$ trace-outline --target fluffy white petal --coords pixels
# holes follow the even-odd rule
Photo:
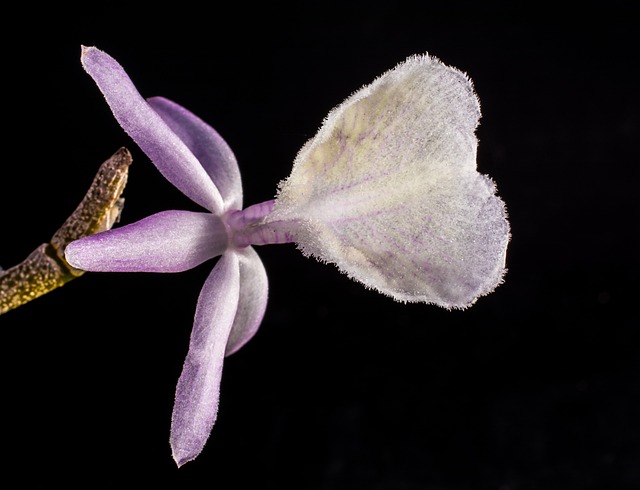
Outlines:
[[[265,222],[291,234],[304,253],[334,264],[351,277],[400,301],[436,303],[446,308],[463,308],[494,289],[502,281],[509,231],[504,203],[496,196],[494,182],[476,171],[476,128],[480,115],[479,103],[469,79],[462,73],[429,56],[416,56],[408,59],[353,95],[329,114],[317,135],[308,142],[297,155],[291,176],[281,183],[274,210]]]

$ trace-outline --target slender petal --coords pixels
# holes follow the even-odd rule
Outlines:
[[[497,197],[494,182],[476,171],[476,138],[474,133],[480,116],[479,103],[469,79],[462,73],[429,56],[410,58],[353,95],[329,114],[317,135],[302,148],[296,158],[291,176],[280,186],[274,209],[263,225],[292,236],[304,253],[334,264],[351,277],[400,301],[435,303],[446,308],[464,308],[491,291],[502,281],[509,230],[504,203]]]
[[[224,201],[226,209],[242,209],[242,189],[240,171],[234,154],[223,138],[209,125],[183,107],[163,97],[153,97],[148,99],[149,103],[175,133],[187,146],[199,161],[217,187]]]
[[[138,92],[136,88],[120,64],[106,53],[96,48],[83,46],[81,60],[84,68],[94,80],[103,94],[117,121],[145,153],[168,180],[192,200],[212,212],[221,213],[223,209],[223,202],[219,191],[191,151]]]
[[[205,283],[199,297],[189,349],[177,387],[171,427],[170,442],[174,459],[179,467],[198,456],[204,447],[217,417],[219,394],[223,363],[227,342],[236,314],[240,292],[240,270],[239,259],[236,253],[228,252],[221,257]]]
[[[251,247],[247,247],[237,252],[240,260],[240,297],[238,309],[227,345],[226,356],[233,354],[249,341],[256,333],[262,321],[266,309],[268,296],[268,281],[265,268],[257,252]]]
[[[226,250],[228,238],[225,226],[219,217],[206,212],[176,211],[164,211],[128,225],[93,235],[71,242],[65,250],[66,260],[74,267],[85,271],[119,272],[178,272],[190,269],[213,257],[220,255]]]

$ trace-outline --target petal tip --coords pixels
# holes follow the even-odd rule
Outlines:
[[[172,455],[172,456],[177,467],[179,468],[189,461],[189,459],[185,458],[183,458],[175,454]]]
[[[73,241],[66,246],[64,251],[65,259],[69,265],[75,268],[80,268],[80,265],[77,260],[78,256],[76,248]]]
[[[91,46],[89,46],[81,45],[81,57],[83,57],[89,54],[90,54],[90,52],[96,49],[95,47]]]
[[[197,457],[199,453],[194,454],[193,451],[186,451],[182,448],[175,447],[174,448],[172,444],[172,457],[178,468],[182,467],[185,464],[193,460]]]

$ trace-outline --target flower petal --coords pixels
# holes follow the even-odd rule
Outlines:
[[[222,256],[205,282],[199,297],[188,353],[177,385],[175,402],[172,417],[170,442],[174,459],[179,466],[197,457],[202,450],[209,436],[217,416],[220,384],[227,340],[236,315],[239,297],[240,269],[238,255],[230,251]]]
[[[223,211],[222,197],[198,160],[184,143],[142,97],[120,64],[106,53],[96,48],[83,46],[81,59],[83,67],[94,80],[103,94],[115,117],[119,123],[169,181],[191,199],[210,211],[219,214]]]
[[[491,291],[502,281],[509,231],[504,203],[497,197],[494,182],[476,171],[476,128],[480,115],[479,103],[469,79],[462,73],[427,55],[408,59],[350,97],[328,115],[318,134],[303,147],[296,158],[291,176],[281,184],[274,209],[265,221],[281,232],[290,233],[304,253],[335,264],[349,276],[400,301],[435,303],[446,308],[464,308]]]
[[[242,209],[242,186],[239,168],[234,154],[224,139],[209,125],[183,107],[163,97],[153,97],[146,100],[180,139],[184,142],[207,172],[219,191],[227,209]]]
[[[268,296],[268,279],[263,263],[256,251],[251,247],[247,247],[237,252],[240,260],[240,297],[238,309],[228,342],[226,352],[227,356],[233,354],[249,341],[256,333],[262,321],[266,308]]]
[[[65,258],[72,266],[82,270],[108,272],[178,272],[190,269],[213,257],[220,255],[226,250],[228,241],[226,229],[220,218],[210,213],[173,210],[161,212],[131,224],[76,240],[67,245],[65,252]]]

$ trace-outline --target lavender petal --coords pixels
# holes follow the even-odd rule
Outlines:
[[[153,162],[161,173],[177,188],[195,202],[212,212],[220,214],[223,209],[223,202],[220,193],[200,163],[187,146],[140,94],[120,64],[106,53],[96,48],[83,46],[81,59],[84,69],[94,80],[103,94],[116,119],[123,128]]]
[[[163,97],[153,97],[146,100],[175,133],[187,146],[199,161],[218,189],[224,201],[226,209],[242,209],[242,186],[239,168],[234,154],[224,139],[209,125],[183,107]]]
[[[210,434],[217,416],[221,376],[227,340],[235,318],[240,294],[240,270],[239,259],[236,253],[230,252],[222,256],[205,282],[199,297],[188,352],[181,375],[177,384],[175,402],[172,417],[170,441],[173,457],[178,466],[196,458],[202,450]]]
[[[240,260],[240,299],[238,309],[227,345],[226,356],[230,355],[236,352],[255,335],[263,319],[267,304],[268,292],[268,281],[266,271],[262,262],[256,251],[251,247],[246,247],[237,253]]]
[[[76,240],[67,245],[65,252],[65,258],[73,267],[87,271],[116,272],[178,272],[190,269],[209,259],[222,254],[226,250],[228,239],[226,229],[220,218],[210,213],[173,210],[161,212],[131,224]]]

